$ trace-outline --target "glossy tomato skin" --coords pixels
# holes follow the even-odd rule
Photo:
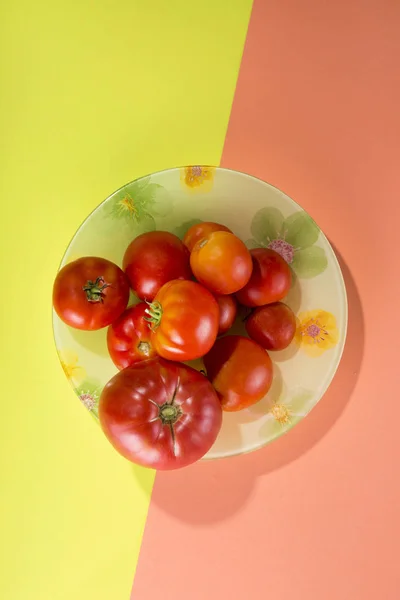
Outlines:
[[[207,237],[196,243],[190,255],[190,264],[194,275],[199,282],[216,294],[227,295],[237,292],[249,281],[253,266],[250,252],[242,241],[233,234],[225,231],[211,232]]]
[[[96,330],[107,326],[121,315],[128,303],[129,297],[129,283],[125,274],[117,265],[103,258],[93,257],[83,257],[67,264],[57,274],[53,287],[53,306],[60,319],[70,326],[82,330]]]
[[[176,279],[191,279],[192,275],[190,270],[189,253],[186,247],[179,238],[171,233],[163,231],[154,231],[140,235],[131,242],[126,251],[123,260],[123,268],[129,279],[131,287],[139,298],[143,300],[152,301],[163,285],[169,281]]]
[[[286,262],[278,253],[271,249],[263,248],[258,248],[251,250],[253,263],[253,269],[251,277],[247,285],[236,294],[239,303],[245,306],[252,307],[260,306],[280,301],[287,295],[290,289],[292,278],[290,268]]]
[[[219,310],[217,301],[209,291],[196,282],[184,280],[175,280],[164,285],[155,298],[149,309],[150,315],[155,317],[151,325],[152,329],[151,341],[154,348],[159,355],[169,360],[187,361],[196,359],[201,357],[209,351],[215,341],[218,332],[219,322]]]
[[[118,319],[109,326],[107,333],[107,344],[110,356],[116,366],[121,370],[137,362],[151,358],[157,355],[151,344],[151,332],[147,318],[147,305],[144,301],[134,306],[127,308]]]
[[[218,231],[223,231],[227,232],[232,233],[231,230],[224,225],[212,222],[205,222],[196,224],[189,228],[184,237],[183,242],[190,252],[191,252],[196,243],[201,240],[207,237],[211,233]]]
[[[230,412],[237,411],[249,407],[263,398],[267,393],[272,383],[273,375],[273,367],[269,355],[255,342],[245,337],[236,335],[228,336],[217,339],[212,349],[203,359],[208,377],[219,395],[223,410]]]
[[[103,431],[115,449],[127,459],[137,464],[159,470],[174,469],[187,466],[203,457],[213,445],[220,430],[222,422],[222,412],[218,396],[209,381],[202,374],[188,366],[155,358],[131,366],[121,371],[111,379],[102,392],[99,403],[99,418]]]
[[[280,302],[279,302],[256,308],[245,322],[246,330],[249,336],[266,350],[283,350],[290,344],[294,337],[296,330],[296,319],[294,313],[288,306]]]
[[[230,295],[220,295],[216,297],[219,308],[219,326],[218,335],[221,335],[227,332],[233,325],[237,315],[237,308],[238,310],[237,302],[234,296]]]

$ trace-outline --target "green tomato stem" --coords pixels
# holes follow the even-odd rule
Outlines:
[[[162,306],[158,301],[151,303],[148,302],[148,307],[145,311],[149,318],[145,317],[145,320],[149,322],[153,331],[159,326],[162,318],[163,312]]]

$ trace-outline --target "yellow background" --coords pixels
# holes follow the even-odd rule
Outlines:
[[[151,471],[141,473],[147,492],[137,485],[131,466],[114,453],[74,395],[58,363],[51,331],[51,285],[62,255],[74,231],[89,212],[112,191],[140,175],[168,167],[193,163],[219,163],[251,7],[251,0],[187,2],[183,0],[74,2],[18,1],[2,6],[0,17],[1,71],[0,79],[1,325],[1,416],[0,421],[1,491],[0,500],[2,552],[0,559],[0,597],[9,600],[117,600],[129,597],[154,476]]]

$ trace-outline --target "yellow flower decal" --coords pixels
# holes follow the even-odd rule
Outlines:
[[[295,340],[306,353],[312,357],[317,357],[322,355],[325,351],[334,347],[338,342],[339,334],[337,329],[335,316],[330,313],[323,310],[314,310],[300,313],[298,317],[297,327],[295,336]]]
[[[215,171],[215,167],[203,166],[188,166],[181,170],[181,181],[185,188],[193,192],[207,192],[212,189]]]
[[[138,210],[132,198],[131,198],[128,193],[127,195],[122,198],[123,199],[118,200],[116,204],[118,209],[121,214],[126,213],[127,213],[133,216],[137,217],[138,213]]]
[[[79,360],[77,355],[74,352],[67,350],[60,352],[59,356],[62,367],[67,378],[71,380],[76,387],[78,385],[85,379],[86,375],[85,369],[78,364]]]
[[[315,402],[315,396],[310,390],[299,389],[293,394],[288,395],[284,391],[277,400],[269,404],[268,415],[268,419],[263,423],[260,434],[270,441],[283,433],[289,429],[308,414]]]

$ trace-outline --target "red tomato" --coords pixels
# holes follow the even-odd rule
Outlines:
[[[186,246],[190,252],[191,252],[196,243],[201,240],[207,237],[211,233],[218,231],[223,231],[227,232],[232,233],[230,229],[223,225],[217,223],[211,222],[205,222],[196,224],[189,228],[184,237],[183,242]]]
[[[219,399],[210,382],[199,372],[188,366],[156,358],[135,364],[121,371],[108,382],[102,392],[99,403],[99,417],[102,428],[108,439],[117,451],[129,460],[140,465],[161,470],[174,469],[186,466],[202,458],[214,443],[220,430],[222,422],[222,412]]]
[[[138,297],[143,300],[152,301],[162,286],[169,281],[176,279],[191,279],[192,275],[190,268],[188,250],[178,237],[168,232],[162,231],[155,231],[141,234],[131,242],[126,251],[123,260],[123,267],[129,279],[132,288]]]
[[[147,320],[148,316],[146,312],[147,308],[147,304],[142,302],[134,306],[130,307],[108,328],[107,337],[107,344],[110,355],[115,365],[120,369],[126,368],[134,363],[156,356],[156,353],[151,344],[151,331]]]
[[[186,361],[193,360],[202,356],[210,350],[217,336],[219,321],[219,312],[218,303],[209,291],[199,284],[192,281],[185,281],[175,280],[164,285],[150,305],[148,311],[152,332],[151,339],[153,347],[160,356],[170,360]]]
[[[250,337],[264,348],[268,350],[283,350],[290,344],[295,334],[296,328],[296,319],[292,310],[285,304],[279,302],[265,306],[256,308],[245,322],[246,330]]]
[[[91,257],[84,257],[67,264],[57,274],[53,288],[53,306],[59,317],[69,326],[83,330],[96,330],[107,326],[121,315],[128,303],[129,297],[129,282],[123,271],[115,264],[103,258]]]
[[[278,301],[285,297],[289,291],[291,286],[291,272],[290,268],[286,262],[278,253],[271,249],[259,248],[251,250],[251,254],[253,262],[253,271],[250,279],[246,286],[236,294],[237,299],[242,305],[251,307],[260,306]]]
[[[198,281],[216,294],[227,295],[238,291],[249,281],[253,267],[250,253],[243,242],[233,234],[225,231],[212,232],[206,237],[196,243],[190,255],[190,263],[193,273]]]
[[[220,397],[223,411],[237,411],[248,407],[262,399],[267,393],[271,385],[273,376],[273,368],[271,360],[266,351],[253,341],[241,336],[234,335],[218,338],[212,349],[204,358],[204,364],[209,378]]]
[[[228,295],[223,295],[219,296],[215,296],[219,307],[219,326],[218,335],[225,333],[231,328],[236,318],[237,314],[237,303],[234,296]]]

